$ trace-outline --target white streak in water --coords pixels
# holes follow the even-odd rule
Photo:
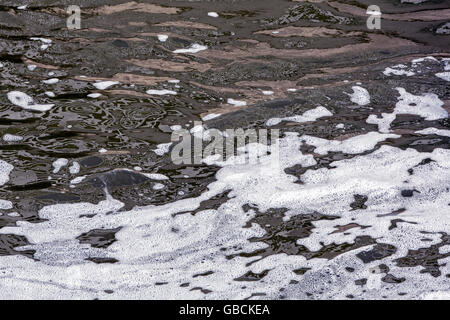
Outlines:
[[[115,85],[119,83],[118,81],[101,81],[93,83],[93,86],[100,90],[104,90],[111,86]]]
[[[23,137],[16,135],[8,134],[4,134],[6,135],[3,135],[2,139],[7,142],[15,142],[22,141],[23,139]]]
[[[173,51],[175,53],[196,53],[200,51],[208,49],[207,48],[207,46],[202,45],[195,43],[190,46],[190,47],[182,49],[178,49]]]
[[[156,90],[151,89],[146,91],[146,93],[150,95],[176,95],[177,93],[177,92],[170,90],[162,89],[164,90]]]
[[[227,101],[227,103],[235,106],[238,107],[242,106],[246,106],[248,104],[245,101],[232,99],[233,98],[228,98]]]
[[[59,80],[58,78],[50,78],[52,79],[43,80],[42,82],[46,84],[54,84],[60,81]]]
[[[43,112],[46,111],[50,110],[54,105],[55,104],[35,104],[33,99],[31,97],[24,93],[19,91],[12,91],[7,94],[7,96],[11,103],[18,106],[22,107],[24,109],[39,111]]]
[[[425,135],[429,135],[433,134],[443,136],[450,137],[450,130],[440,129],[435,128],[431,127],[432,128],[427,128],[422,130],[416,131],[415,132],[415,133]]]
[[[437,73],[435,75],[440,78],[446,81],[450,81],[450,70],[449,72],[445,72]]]
[[[301,123],[304,122],[315,121],[319,118],[323,117],[332,116],[332,113],[324,107],[323,106],[319,106],[316,108],[312,109],[305,112],[301,115],[292,116],[283,118],[272,118],[268,120],[267,119],[266,125],[268,126],[272,126],[278,124],[283,121],[288,121]]]

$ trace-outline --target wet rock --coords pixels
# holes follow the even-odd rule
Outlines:
[[[351,203],[350,206],[353,209],[351,210],[366,209],[367,207],[365,204],[365,203],[368,199],[368,197],[364,195],[361,195],[357,194],[355,195],[354,196],[354,202]]]
[[[250,271],[249,271],[245,274],[239,277],[234,279],[234,281],[258,281],[265,277],[269,272],[271,270],[265,270],[260,273],[254,273]]]
[[[309,270],[312,268],[301,268],[293,270],[294,273],[299,275],[303,275],[304,274]]]
[[[90,244],[93,248],[107,248],[116,241],[115,234],[121,229],[120,227],[113,229],[95,229],[88,232],[82,234],[76,238],[80,243],[86,243]]]
[[[373,249],[367,251],[363,251],[355,255],[365,263],[369,263],[378,260],[382,259],[391,255],[395,253],[398,250],[393,245],[387,244],[377,243],[373,248]]]
[[[388,274],[382,278],[381,281],[388,283],[391,283],[396,284],[404,282],[407,279],[403,277],[400,277],[398,278],[391,274]]]
[[[440,260],[450,256],[450,252],[444,253],[439,253],[439,248],[450,244],[450,236],[444,233],[441,237],[442,241],[438,244],[416,250],[408,250],[408,254],[404,257],[395,260],[397,266],[402,267],[413,267],[422,266],[423,268],[419,273],[428,273],[434,277],[438,277],[442,274],[440,268],[447,265],[444,263],[440,264],[439,261]]]
[[[127,170],[122,170],[118,169],[87,180],[93,187],[98,188],[106,188],[117,187],[135,185],[144,183],[150,180],[149,178],[142,174]]]
[[[401,190],[401,195],[404,197],[412,197],[414,195],[414,191],[417,191],[413,189],[412,190],[410,189],[404,189],[406,190]]]
[[[114,40],[112,43],[113,46],[121,48],[128,48],[129,46],[127,42],[122,40]]]
[[[88,258],[85,260],[91,261],[97,264],[109,263],[114,264],[112,263],[117,263],[118,261],[117,259],[113,258],[95,257],[90,257],[92,258]]]
[[[17,251],[13,248],[29,245],[30,244],[26,238],[26,237],[20,235],[8,234],[0,234],[0,256],[13,255],[23,255],[29,258],[33,258],[35,251],[33,250],[23,250]]]
[[[363,278],[361,279],[355,280],[355,284],[361,286],[363,286],[367,284],[367,278]]]
[[[100,165],[104,162],[103,161],[100,157],[95,156],[92,156],[81,159],[79,162],[81,166],[88,168],[95,167]]]

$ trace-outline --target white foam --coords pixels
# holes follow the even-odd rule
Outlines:
[[[170,151],[169,150],[169,149],[172,144],[171,141],[170,143],[166,143],[160,144],[157,145],[157,149],[153,150],[157,155],[161,156]]]
[[[16,135],[8,134],[4,134],[6,135],[3,135],[2,139],[7,142],[15,142],[22,141],[23,139],[23,137]]]
[[[52,42],[52,40],[47,38],[35,37],[31,37],[30,39],[34,41],[40,41],[46,44],[51,44]]]
[[[6,214],[11,217],[20,217],[20,214],[16,212],[13,212]]]
[[[246,106],[248,104],[245,101],[232,99],[233,98],[228,98],[227,101],[227,103],[235,106],[238,107],[242,106]]]
[[[52,44],[52,40],[51,39],[36,37],[31,37],[30,39],[34,41],[41,41],[43,43],[40,47],[41,50],[45,50]]]
[[[308,144],[316,147],[314,152],[320,154],[326,154],[331,151],[336,152],[341,152],[349,154],[356,154],[373,149],[376,145],[376,144],[389,138],[399,138],[399,135],[391,134],[383,134],[376,132],[369,132],[369,133],[352,137],[342,141],[336,140],[328,140],[310,136],[306,135],[301,137],[304,142]]]
[[[72,174],[78,174],[80,171],[80,164],[77,162],[75,160],[69,168],[69,172]]]
[[[48,95],[47,96],[52,98],[56,96],[55,95],[53,92],[49,91],[45,91],[44,94]]]
[[[418,115],[429,121],[441,119],[447,117],[448,115],[447,111],[442,107],[444,103],[439,99],[437,95],[432,93],[428,93],[418,96],[408,93],[405,89],[401,88],[396,88],[400,95],[398,103],[396,105],[394,113],[398,114],[405,113]]]
[[[195,43],[190,46],[190,47],[182,49],[178,49],[173,51],[175,53],[196,53],[200,51],[206,50],[209,47]]]
[[[208,12],[207,15],[211,17],[215,17],[215,18],[219,17],[218,13],[216,12]]]
[[[442,58],[442,60],[441,60],[444,64],[444,70],[446,71],[450,71],[450,58]]]
[[[78,184],[82,182],[86,177],[87,176],[80,176],[78,177],[77,177],[71,180],[70,183],[71,184]]]
[[[264,91],[264,90],[261,92],[265,95],[272,95],[275,93],[272,91],[268,90]]]
[[[401,64],[386,68],[385,69],[383,72],[383,74],[388,76],[392,74],[402,76],[400,75],[412,76],[416,74],[414,72],[410,70],[406,70],[407,66],[402,64]]]
[[[362,106],[366,105],[370,103],[370,97],[369,93],[365,88],[358,86],[352,86],[353,93],[351,94],[347,94],[350,96],[350,100],[355,103],[361,106]]]
[[[416,64],[421,63],[427,60],[432,61],[433,61],[437,62],[438,60],[432,56],[425,56],[427,57],[418,58],[411,60],[412,64]]]
[[[437,29],[436,32],[438,34],[450,34],[450,22],[448,22],[446,23]]]
[[[15,168],[12,165],[2,160],[0,160],[0,187],[9,181],[9,176],[10,172]]]
[[[315,108],[305,112],[301,115],[287,117],[281,118],[272,118],[266,121],[266,125],[268,126],[272,126],[278,124],[283,121],[288,121],[301,123],[304,122],[315,121],[320,118],[323,117],[332,116],[332,113],[324,107],[323,106],[319,106]]]
[[[160,190],[165,188],[165,185],[160,183],[156,183],[155,185],[154,183],[153,189],[156,190]]]
[[[167,35],[159,34],[161,35],[157,35],[157,37],[160,42],[164,42],[168,39],[168,35]]]
[[[182,129],[182,126],[180,125],[174,125],[170,126],[170,129],[173,131],[177,131]]]
[[[212,114],[208,114],[203,117],[202,118],[203,121],[207,121],[218,117],[222,115],[221,114],[211,113]]]
[[[66,166],[68,163],[68,159],[64,158],[60,158],[56,160],[52,163],[52,165],[54,168],[53,173],[58,173],[62,167]]]
[[[393,112],[391,113],[382,113],[381,118],[377,118],[376,115],[370,115],[366,121],[368,123],[377,124],[380,132],[389,132],[391,123],[395,120],[397,114],[411,114],[420,116],[429,121],[436,120],[448,117],[447,111],[442,107],[444,103],[439,98],[436,94],[428,93],[418,96],[409,93],[403,88],[399,87],[395,89],[399,92],[400,96]]]
[[[31,71],[35,70],[37,66],[32,64],[30,65],[29,66],[28,64],[27,69]]]
[[[446,72],[436,73],[435,75],[440,78],[446,81],[450,81],[450,71]]]
[[[373,150],[379,142],[400,136],[373,132],[339,141],[286,132],[278,144],[279,161],[275,164],[272,157],[264,156],[264,145],[252,144],[241,153],[224,161],[210,163],[219,166],[215,178],[198,197],[188,197],[162,205],[152,205],[122,211],[124,204],[106,194],[106,199],[96,203],[57,204],[43,207],[37,214],[43,221],[39,223],[20,221],[0,229],[0,234],[24,235],[31,244],[14,250],[35,250],[35,260],[19,255],[0,257],[1,270],[0,293],[2,299],[22,298],[33,299],[124,299],[244,299],[257,292],[264,293],[266,299],[278,299],[281,293],[288,299],[306,298],[305,293],[311,293],[315,299],[342,299],[351,294],[358,298],[399,298],[398,292],[407,292],[407,298],[438,298],[447,296],[448,286],[443,275],[435,278],[423,272],[423,266],[400,267],[395,260],[406,256],[408,252],[439,243],[443,232],[450,230],[449,206],[450,150],[436,148],[433,152],[419,152],[413,148],[402,149],[386,145]],[[273,235],[282,239],[283,245],[302,245],[314,252],[332,244],[348,247],[359,237],[371,237],[380,243],[393,245],[396,249],[391,255],[372,262],[362,262],[355,254],[372,249],[373,245],[367,245],[347,252],[343,251],[334,258],[319,258],[312,252],[309,258],[293,253],[273,254],[261,260],[263,254],[252,256],[252,252],[266,250]],[[307,214],[333,215],[335,220],[313,220],[308,238],[298,237],[287,228],[269,235],[256,223],[248,223],[256,214],[254,209],[244,211],[243,206],[249,204],[265,214],[272,208],[285,208],[283,223]],[[398,87],[400,95],[393,114],[412,110],[427,119],[445,116],[442,102],[433,94],[415,96]],[[106,248],[95,248],[76,239],[82,234],[94,229],[108,229],[121,228],[115,235],[117,240]],[[305,142],[315,147],[315,153],[342,152],[354,155],[339,161],[327,161],[326,166],[317,169],[315,155],[302,153]],[[382,272],[370,273],[384,263],[396,277],[404,277],[405,281],[393,284],[381,282]],[[228,199],[215,209],[200,209],[201,203],[220,195],[228,191]],[[259,273],[265,270],[270,270],[263,280],[242,282],[233,280],[249,272]],[[353,210],[350,206],[356,194],[367,196],[366,208]],[[258,164],[245,162],[252,148],[262,152]],[[0,179],[6,175],[6,183],[13,167],[0,160]],[[85,260],[92,257],[115,258],[119,262],[98,264]],[[404,221],[392,229],[392,211],[404,209],[398,217]],[[286,169],[297,165],[306,170],[299,177],[288,174]],[[405,189],[416,190],[413,197],[403,197],[400,192]],[[448,256],[438,261],[443,272],[450,261]],[[316,108],[301,116],[313,118],[320,112]],[[367,278],[366,287],[355,285],[355,279]],[[311,268],[303,275],[293,273],[297,268]],[[344,232],[336,232],[340,226],[356,225]],[[208,276],[199,277],[194,275],[212,270]],[[212,290],[208,295],[192,288]],[[248,241],[265,236],[266,242]],[[204,127],[196,125],[196,132],[203,132]],[[354,268],[353,272],[345,271],[348,266]],[[183,288],[179,285],[187,282],[189,287]],[[187,195],[180,189],[177,194]],[[424,236],[431,241],[423,242]]]
[[[424,300],[450,300],[450,291],[439,291],[435,292],[430,292],[424,293],[420,295],[420,298]]]
[[[13,207],[13,205],[11,201],[5,200],[0,199],[0,209],[5,210],[12,209]]]
[[[153,180],[167,180],[169,179],[166,175],[155,173],[145,173],[144,175]]]
[[[170,90],[163,89],[161,90],[156,90],[151,89],[146,91],[146,93],[150,95],[176,95],[177,93],[177,92]]]
[[[7,96],[11,103],[18,106],[22,107],[24,109],[39,111],[43,112],[46,111],[50,110],[54,105],[55,104],[35,104],[33,99],[31,97],[24,93],[19,91],[10,91],[12,92],[8,92]]]
[[[410,299],[425,294],[436,288],[445,289],[443,277],[435,278],[419,272],[422,267],[401,268],[395,264],[395,259],[405,256],[410,249],[423,247],[424,230],[431,241],[425,245],[437,243],[441,235],[436,232],[449,230],[447,183],[450,177],[450,151],[437,149],[430,153],[420,153],[413,149],[403,150],[385,145],[372,153],[330,163],[331,169],[311,169],[301,176],[302,184],[295,183],[297,178],[286,173],[285,169],[297,164],[306,167],[317,164],[312,155],[303,155],[300,150],[302,143],[297,134],[287,133],[280,141],[280,168],[273,171],[273,164],[262,158],[259,164],[245,164],[225,165],[217,171],[216,178],[200,196],[176,201],[168,204],[122,211],[123,204],[109,196],[97,204],[84,203],[51,205],[39,210],[39,217],[48,220],[37,224],[19,220],[16,225],[0,229],[1,234],[24,234],[31,244],[15,250],[36,249],[35,261],[22,256],[0,257],[0,267],[5,274],[0,286],[2,297],[110,299],[124,298],[193,299],[205,298],[204,294],[191,288],[200,287],[211,291],[206,297],[210,299],[243,299],[256,292],[264,292],[266,299],[277,299],[283,287],[283,295],[291,299],[305,297],[305,292],[315,293],[314,298],[341,299],[350,294],[360,297],[377,298],[381,292],[389,298],[398,298],[397,292],[407,292]],[[251,238],[265,236],[265,231],[255,224],[243,228],[255,214],[254,210],[244,211],[241,207],[249,202],[263,213],[272,208],[286,208],[285,221],[296,216],[316,212],[336,216],[335,220],[314,221],[310,237],[296,240],[308,248],[320,248],[324,245],[353,243],[357,237],[366,236],[376,238],[378,242],[395,245],[398,250],[389,257],[365,264],[354,255],[373,246],[367,246],[339,255],[333,259],[307,258],[298,255],[276,254],[257,261],[261,256],[239,256],[231,259],[224,256],[267,249],[266,243],[247,241]],[[94,248],[75,240],[79,235],[94,229],[123,227],[116,234],[117,241],[107,248]],[[403,283],[389,284],[375,280],[380,274],[370,275],[369,269],[385,263],[395,276],[407,278]],[[194,215],[178,213],[199,209],[200,203],[227,190],[231,190],[228,200],[216,209],[201,210]],[[368,195],[367,209],[352,211],[349,205],[355,193]],[[390,230],[392,217],[378,215],[405,207],[401,218],[411,223],[400,223],[397,228]],[[232,281],[250,271],[258,273],[270,269],[263,281]],[[97,264],[84,260],[90,257],[113,257],[120,261],[113,264]],[[414,198],[403,198],[399,191],[411,186],[420,191]],[[347,229],[345,233],[333,233],[337,227],[353,223],[368,227]],[[353,281],[367,277],[371,288],[360,288]],[[291,271],[301,267],[312,268],[304,275],[298,275]],[[206,277],[192,277],[205,271],[214,271]],[[434,161],[415,168],[426,157]],[[344,270],[350,265],[356,270],[350,273]],[[187,289],[180,288],[180,284],[190,282]],[[414,175],[410,175],[407,170],[414,166]],[[288,285],[292,279],[297,281],[297,285]],[[166,282],[163,286],[153,285],[157,282]],[[109,295],[105,293],[106,289],[114,291]]]
[[[427,128],[422,130],[416,131],[414,132],[418,134],[429,135],[433,134],[438,135],[449,137],[450,137],[450,130],[439,129],[431,127],[432,128]]]
[[[54,84],[60,81],[59,80],[58,78],[50,78],[52,79],[43,80],[42,82],[46,84]]]
[[[92,94],[88,94],[87,97],[92,98],[97,98],[101,96],[101,94],[99,93],[90,93]]]
[[[104,90],[111,86],[118,84],[120,83],[117,81],[100,81],[98,82],[93,83],[93,86],[100,90]]]

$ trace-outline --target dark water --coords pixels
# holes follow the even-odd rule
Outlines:
[[[400,4],[400,0],[370,1],[146,1],[0,1],[0,160],[0,175],[7,177],[0,187],[0,199],[12,202],[0,210],[0,298],[66,297],[71,298],[267,298],[271,299],[340,298],[417,298],[449,295],[449,177],[450,43],[448,30],[450,2],[439,0]],[[175,126],[189,129],[211,113],[219,116],[202,122],[205,128],[229,129],[278,128],[284,140],[286,132],[310,137],[299,145],[287,139],[281,156],[286,158],[283,175],[273,177],[251,165],[232,169],[216,164],[176,165],[168,152],[157,154],[158,145],[170,143]],[[7,95],[15,90],[27,94],[37,104],[54,106],[45,111],[35,111],[12,102]],[[381,30],[368,30],[366,8],[374,3],[382,9]],[[73,4],[81,7],[81,30],[68,30],[66,7]],[[333,114],[302,122],[293,118],[321,105]],[[370,103],[358,103],[349,96],[360,87],[370,94]],[[386,129],[367,119],[396,113]],[[370,133],[386,135],[377,140],[347,140]],[[206,47],[198,52],[176,53],[195,44]],[[103,90],[94,86],[96,81],[117,81]],[[171,90],[177,94],[148,94],[146,90]],[[266,121],[275,118],[288,118],[271,127]],[[247,102],[244,106],[231,105],[229,99]],[[148,173],[165,175],[164,181]],[[158,35],[168,35],[165,41],[158,40]],[[218,17],[208,16],[208,12],[218,12]],[[395,108],[402,98],[406,105]],[[56,83],[42,81],[58,78]]]

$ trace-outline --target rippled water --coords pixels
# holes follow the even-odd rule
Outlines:
[[[449,298],[450,168],[449,138],[450,78],[449,1],[319,1],[129,1],[124,0],[78,1],[2,1],[0,12],[0,298],[231,299],[382,299]],[[171,159],[171,133],[177,129],[203,129],[280,129],[278,167],[264,155],[257,164],[206,159],[202,164],[175,164]],[[81,6],[81,30],[68,30],[66,8],[70,3]],[[382,11],[381,30],[368,30],[366,8],[375,3]],[[234,160],[244,159],[246,154],[237,154]]]

